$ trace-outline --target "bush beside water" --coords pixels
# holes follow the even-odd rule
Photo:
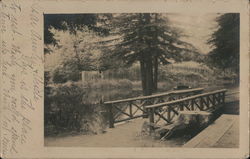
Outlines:
[[[48,136],[62,134],[69,134],[74,133],[91,134],[102,133],[107,126],[105,113],[101,113],[104,111],[103,105],[101,105],[102,97],[99,96],[91,97],[90,94],[91,91],[101,91],[101,92],[114,89],[125,89],[127,90],[132,88],[132,82],[126,79],[120,80],[107,80],[103,79],[84,82],[80,81],[76,82],[69,81],[65,83],[53,84],[48,84],[48,74],[45,74],[45,102],[44,106],[45,114],[45,136]]]
[[[85,102],[85,96],[88,93],[81,87],[83,86],[72,82],[67,82],[69,83],[45,87],[45,92],[45,136],[73,132],[82,133],[86,134],[87,133],[97,133],[103,131],[104,127],[102,126],[103,120],[100,114],[100,106],[96,103],[91,103]]]

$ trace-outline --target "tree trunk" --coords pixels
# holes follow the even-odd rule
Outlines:
[[[144,97],[146,95],[151,95],[153,92],[153,85],[154,87],[153,80],[153,71],[152,56],[151,58],[150,54],[148,54],[140,60],[141,74],[142,88]]]
[[[149,64],[148,60],[143,60],[146,58],[144,57],[140,60],[141,76],[142,88],[143,94],[144,96],[151,95],[152,93],[152,88],[153,80],[151,80],[152,78],[152,60],[151,63],[151,72],[150,69],[150,62]],[[146,101],[145,105],[149,105],[151,104],[150,101]],[[147,111],[143,105],[143,110],[146,112]],[[144,115],[147,115],[147,113],[144,113]],[[147,116],[144,116],[144,118],[147,118]]]
[[[141,59],[140,62],[141,78],[141,82],[142,86],[143,95],[146,95],[147,94],[146,89],[146,78],[145,74],[146,70],[144,59]]]
[[[155,53],[154,58],[153,65],[154,63],[154,92],[156,92],[158,88],[158,84],[157,86],[158,82],[158,61],[159,63],[158,58],[158,54],[157,52],[153,52]],[[156,40],[158,36],[158,31],[159,31],[157,27],[155,29],[154,39]],[[157,24],[158,21],[158,14],[155,14],[155,18],[154,19]],[[158,44],[153,44],[156,45]]]
[[[153,92],[154,85],[153,80],[153,62],[152,53],[148,50],[144,52],[143,52],[140,60],[144,62],[141,62],[141,71],[142,81],[143,91],[143,95],[151,95]],[[150,24],[150,14],[148,13],[144,13],[140,15],[144,18],[145,18],[145,21],[142,21],[143,24]],[[151,42],[152,41],[148,40],[143,39],[140,35],[140,39],[147,44],[150,49],[151,43]],[[143,37],[143,34],[139,34],[142,35]]]
[[[153,68],[154,66],[153,78],[154,88],[154,92],[156,92],[158,88],[158,84],[157,86],[158,82],[158,59],[155,55],[153,65],[154,65]]]
[[[153,88],[154,84],[153,83],[153,71],[152,56],[151,58],[150,54],[148,54],[146,62],[146,71],[145,69],[146,77],[146,88],[147,94],[145,95],[151,95],[153,92]]]

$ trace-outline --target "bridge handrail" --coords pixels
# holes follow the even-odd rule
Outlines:
[[[176,104],[189,100],[190,100],[201,97],[210,95],[218,93],[226,92],[228,90],[226,89],[222,89],[220,90],[214,91],[200,94],[184,98],[176,100],[166,102],[157,104],[149,105],[145,106],[145,108],[155,108],[162,107],[167,105]]]
[[[115,104],[124,102],[128,102],[137,100],[150,99],[159,97],[164,96],[176,94],[188,93],[193,92],[202,91],[205,89],[203,88],[196,88],[194,89],[177,90],[163,93],[157,94],[146,96],[137,97],[124,99],[120,100],[117,100],[104,102],[104,104]]]

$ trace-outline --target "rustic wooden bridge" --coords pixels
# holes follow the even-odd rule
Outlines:
[[[113,128],[115,123],[123,122],[137,118],[144,117],[144,118],[148,117],[149,113],[148,115],[149,109],[148,110],[146,106],[153,106],[156,104],[162,104],[165,102],[171,101],[183,98],[194,95],[199,94],[205,89],[202,88],[198,88],[194,89],[182,90],[168,92],[159,94],[156,94],[148,96],[143,96],[134,98],[130,98],[121,100],[110,101],[104,102],[104,104],[107,108],[108,111],[109,109],[109,128]],[[168,113],[171,113],[173,110],[172,111],[169,109]]]
[[[145,96],[120,100],[104,102],[105,106],[109,109],[109,127],[114,129],[114,124],[117,123],[126,121],[141,117],[149,119],[149,123],[155,125],[163,121],[164,124],[171,124],[180,112],[178,111],[196,111],[194,110],[203,111],[208,111],[210,112],[222,107],[225,102],[225,94],[227,90],[225,89],[213,91],[212,92],[202,93],[205,90],[202,88],[195,88],[197,89],[178,90],[149,96]],[[153,131],[153,125],[150,130]]]

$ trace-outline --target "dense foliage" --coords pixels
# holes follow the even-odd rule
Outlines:
[[[212,35],[208,42],[210,44],[215,48],[209,53],[209,61],[210,65],[216,66],[222,69],[223,70],[229,69],[237,73],[238,75],[239,71],[239,56],[240,52],[239,47],[240,42],[239,41],[239,33],[240,19],[239,14],[231,13],[220,15],[216,20],[218,24],[218,28]]]
[[[52,27],[58,30],[64,30],[62,31],[69,30],[72,34],[76,34],[76,30],[82,31],[82,26],[88,27],[91,30],[97,32],[101,35],[107,35],[108,33],[108,29],[103,27],[98,27],[97,24],[99,22],[103,22],[107,21],[110,17],[112,15],[108,14],[45,14],[44,17],[44,40],[45,44],[57,44],[58,41],[54,38],[54,34],[50,31],[51,26]]]

